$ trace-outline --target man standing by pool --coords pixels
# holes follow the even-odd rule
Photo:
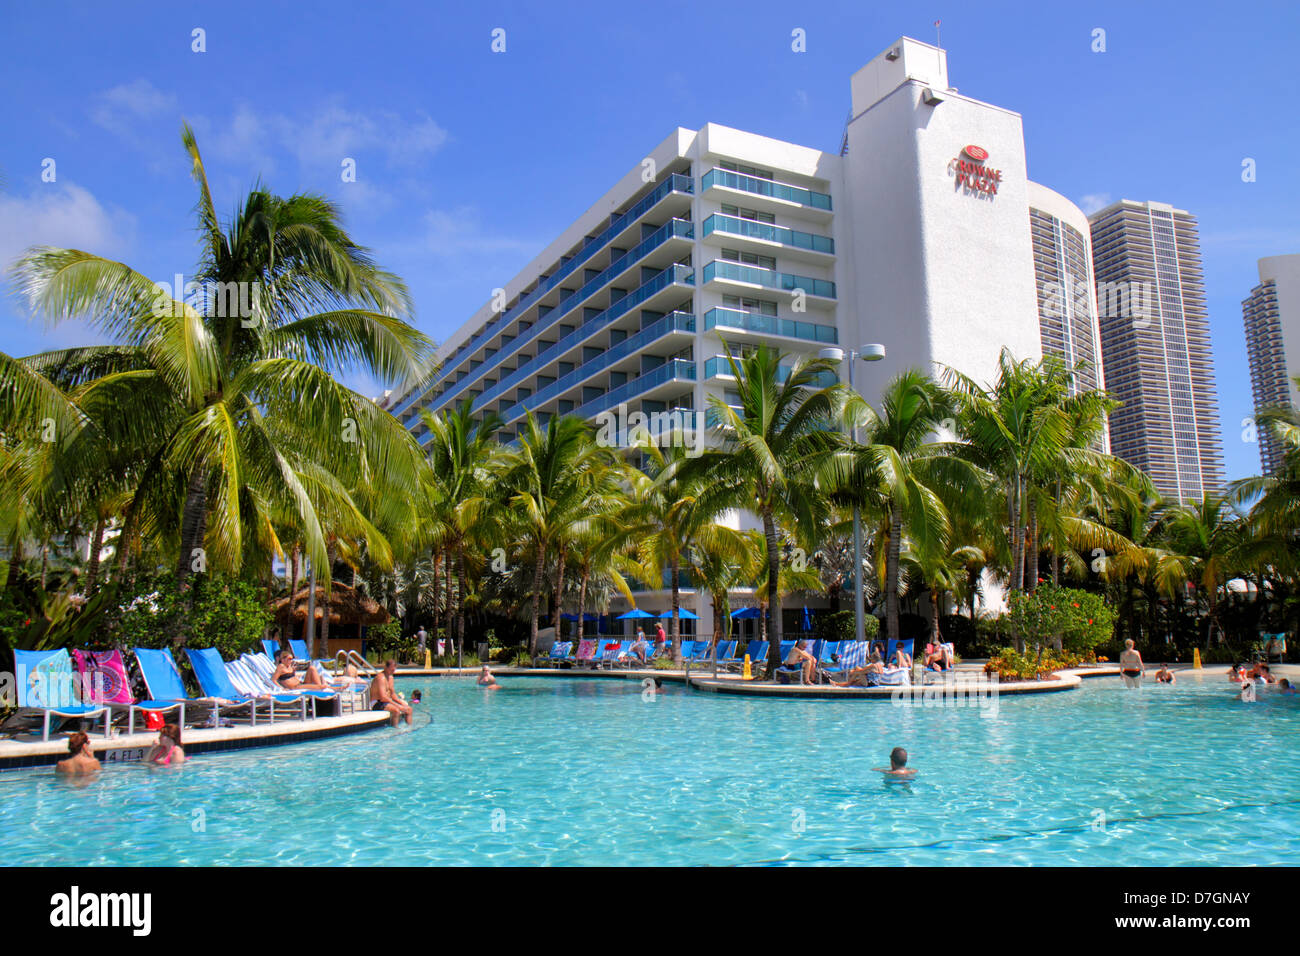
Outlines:
[[[399,698],[394,687],[393,679],[396,669],[395,659],[387,659],[384,664],[382,671],[374,677],[370,687],[370,696],[372,703],[372,710],[385,710],[389,712],[391,725],[397,727],[400,716],[410,726],[414,709]]]

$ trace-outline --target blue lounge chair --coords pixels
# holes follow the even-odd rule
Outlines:
[[[820,654],[818,658],[820,663],[825,664],[834,664],[838,655],[841,643],[837,641],[823,641]]]
[[[837,666],[823,668],[825,672],[838,675],[845,674],[853,669],[865,666],[867,662],[872,642],[845,641],[840,643],[839,656],[840,660]]]
[[[727,665],[731,663],[735,660],[735,652],[738,645],[738,641],[720,641],[716,647],[716,657],[719,665]]]
[[[729,666],[734,665],[739,669],[743,668],[743,660],[745,655],[749,656],[752,668],[756,670],[765,666],[769,646],[769,642],[755,639],[750,641],[742,653],[738,653],[735,659],[728,661]]]
[[[550,664],[557,664],[564,662],[572,661],[572,656],[573,642],[558,642],[553,645],[547,659]]]
[[[71,658],[65,648],[47,651],[14,650],[17,684],[17,704],[20,709],[41,710],[43,718],[42,741],[49,741],[51,717],[87,719],[104,716],[104,735],[108,737],[111,715],[109,707],[104,704],[84,703],[81,685],[73,671]]]
[[[273,720],[274,712],[270,698],[251,695],[239,691],[231,680],[224,663],[215,648],[197,649],[186,648],[186,653],[202,693],[215,705],[220,716],[247,711],[251,725],[256,725],[259,708],[265,707],[268,716]],[[305,702],[300,694],[284,695],[286,704],[300,704],[305,709]]]
[[[309,662],[311,658],[309,649],[305,640],[297,639],[292,639],[288,642],[297,662]],[[271,655],[273,660],[275,655]]]
[[[272,639],[263,639],[261,643],[267,657],[272,660],[275,660],[280,650],[280,643]]]

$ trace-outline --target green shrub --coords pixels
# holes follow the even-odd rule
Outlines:
[[[1000,681],[1008,682],[1047,679],[1055,671],[1076,667],[1085,662],[1080,655],[1068,651],[1056,652],[1048,648],[1043,647],[1032,653],[1022,654],[1007,646],[991,657],[984,667],[986,673],[997,674]]]
[[[192,595],[187,608],[186,596],[177,589],[174,576],[168,573],[154,576],[145,584],[137,583],[135,597],[119,599],[119,606],[105,616],[113,641],[128,647],[162,648],[171,644],[174,631],[178,629],[188,646],[196,648],[216,648],[227,661],[259,646],[273,620],[263,590],[247,582],[210,574],[200,575],[192,581]]]
[[[1103,596],[1090,592],[1043,583],[1033,592],[1013,592],[1009,599],[1009,622],[1027,644],[1052,645],[1059,634],[1063,649],[1080,654],[1093,650],[1110,639],[1114,632],[1115,613],[1105,602]]]

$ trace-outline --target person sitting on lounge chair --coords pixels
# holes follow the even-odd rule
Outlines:
[[[801,682],[805,684],[813,684],[817,663],[816,658],[806,649],[807,641],[800,638],[792,647],[785,662],[786,667],[802,667]]]
[[[272,679],[284,690],[332,690],[331,686],[313,664],[309,664],[303,679],[298,677],[295,669],[293,651],[283,649],[278,656],[277,665]]]
[[[927,644],[924,665],[926,669],[934,671],[946,671],[952,668],[952,660],[946,644]]]
[[[903,669],[911,670],[913,663],[913,659],[904,648],[901,641],[896,649],[892,666]]]
[[[647,654],[649,646],[642,632],[638,629],[639,638],[631,645],[630,653],[638,659],[643,664],[648,662]]]
[[[377,674],[371,684],[370,693],[372,710],[385,710],[389,712],[391,725],[396,727],[400,718],[410,725],[413,712],[413,708],[399,697],[394,687],[393,679],[396,669],[396,661],[390,658],[385,663],[381,672]]]
[[[830,681],[832,685],[840,687],[860,686],[865,687],[876,686],[885,669],[879,652],[873,652],[869,663],[863,667],[853,669],[846,674],[844,682]]]
[[[68,741],[69,757],[57,763],[55,769],[57,773],[69,775],[82,775],[94,773],[101,769],[101,764],[95,756],[88,735],[82,732],[78,732],[71,735]]]
[[[181,731],[179,725],[174,723],[167,723],[161,729],[158,739],[146,756],[146,763],[165,765],[178,764],[186,761],[186,756],[180,743],[181,739]]]

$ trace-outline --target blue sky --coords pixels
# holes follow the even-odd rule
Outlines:
[[[194,192],[178,138],[182,117],[195,126],[222,214],[260,176],[275,192],[320,191],[340,203],[352,234],[412,287],[419,326],[437,340],[443,338],[676,126],[695,128],[712,121],[827,150],[837,150],[848,105],[848,76],[902,34],[933,42],[939,18],[953,83],[965,93],[1023,114],[1030,176],[1089,208],[1120,197],[1170,202],[1199,216],[1229,478],[1258,472],[1257,447],[1242,440],[1241,422],[1252,413],[1239,303],[1257,281],[1256,258],[1300,251],[1298,88],[1293,46],[1300,33],[1300,7],[1293,3],[925,4],[800,3],[524,4],[264,3],[6,4],[0,14],[0,122],[0,259],[5,264],[32,242],[77,246],[128,262],[157,280],[188,272],[195,259]],[[0,350],[18,355],[88,340],[84,327],[45,329],[3,288]],[[357,182],[341,182],[342,158],[356,159]],[[807,52],[791,52],[793,29],[806,30]],[[489,49],[495,28],[505,29],[506,52]],[[206,53],[191,51],[194,28],[206,32]],[[1241,181],[1246,157],[1256,163],[1256,182]],[[40,178],[45,158],[55,159],[55,182]],[[1096,28],[1105,30],[1106,52],[1091,51]]]

